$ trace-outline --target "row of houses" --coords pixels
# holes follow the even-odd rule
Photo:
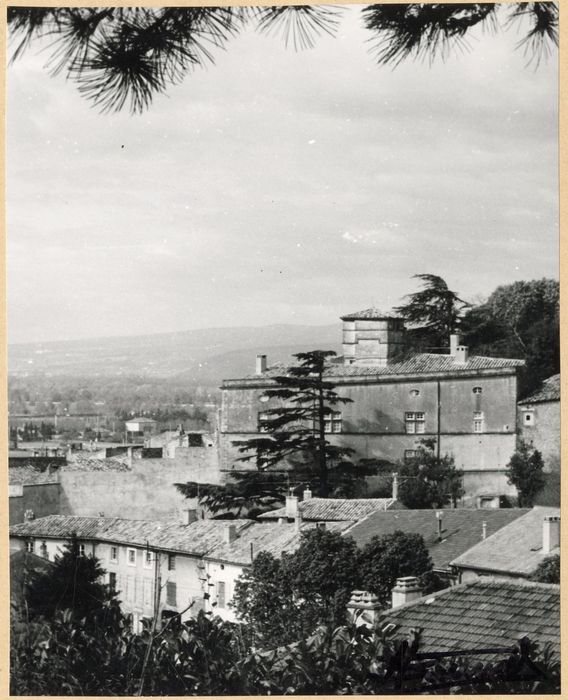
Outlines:
[[[422,534],[437,572],[446,577],[448,585],[471,582],[481,577],[510,581],[527,579],[546,557],[559,553],[560,533],[560,511],[553,508],[515,509],[452,509],[448,511],[389,509],[389,499],[307,499],[300,503],[292,496],[287,504],[289,516],[261,522],[245,519],[227,521],[198,519],[195,511],[187,510],[183,521],[130,520],[115,518],[53,515],[10,526],[10,547],[13,554],[23,551],[51,562],[73,535],[77,537],[82,554],[97,556],[106,572],[107,582],[119,595],[124,611],[132,616],[135,628],[139,629],[157,614],[161,617],[180,615],[182,620],[195,615],[198,610],[210,611],[228,620],[236,619],[230,605],[236,581],[262,550],[278,557],[299,547],[301,532],[321,526],[353,538],[360,547],[374,537],[399,531]]]

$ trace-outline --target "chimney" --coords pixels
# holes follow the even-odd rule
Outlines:
[[[378,620],[381,609],[380,603],[376,595],[366,591],[356,590],[352,592],[351,597],[347,605],[348,618],[352,619],[357,627],[364,625],[372,629]]]
[[[24,513],[24,522],[28,522],[34,520],[35,516],[34,511],[30,509],[26,509]]]
[[[286,518],[295,518],[298,514],[299,510],[298,503],[298,497],[290,494],[286,498]]]
[[[414,576],[406,576],[397,579],[395,587],[392,590],[392,607],[395,608],[408,603],[421,597],[421,589],[419,579]]]
[[[487,537],[487,523],[488,522],[484,521],[482,523],[482,540],[485,540]]]
[[[303,493],[303,499],[304,501],[308,500],[312,498],[312,492],[310,488],[306,488]]]
[[[192,523],[197,521],[198,517],[197,513],[197,509],[183,509],[182,512],[182,522],[184,525],[188,525]]]
[[[397,499],[398,501],[398,473],[395,472],[391,474],[393,478],[392,485],[392,499],[396,501]]]
[[[544,553],[549,553],[560,546],[560,516],[545,516],[543,522],[543,541],[542,548]]]
[[[256,359],[256,375],[262,375],[266,371],[267,367],[267,356],[263,354],[257,354]]]
[[[237,530],[236,525],[230,524],[225,527],[224,535],[224,539],[225,543],[230,544],[236,540],[237,536]]]
[[[443,511],[436,511],[436,516],[438,523],[438,541],[440,542],[442,541],[443,523]]]
[[[454,356],[454,360],[456,363],[463,364],[467,363],[469,356],[468,347],[460,345],[461,346],[457,346],[455,355]]]
[[[460,347],[460,335],[456,333],[450,335],[450,355],[454,357],[456,356],[456,352],[459,345]]]

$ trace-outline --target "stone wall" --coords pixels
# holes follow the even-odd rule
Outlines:
[[[27,510],[31,510],[36,518],[59,513],[61,504],[61,488],[59,483],[55,481],[50,483],[31,484],[29,485],[17,484],[9,486],[9,525],[24,522],[24,514]]]
[[[545,463],[545,472],[560,472],[560,401],[550,401],[524,405],[519,406],[519,419],[521,435],[524,440],[532,445],[541,452]],[[530,416],[530,423],[526,419],[526,415]]]

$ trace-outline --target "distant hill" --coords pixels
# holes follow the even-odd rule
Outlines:
[[[9,375],[16,376],[51,375],[103,376],[140,375],[167,377],[183,376],[184,380],[201,385],[217,384],[224,378],[238,377],[254,373],[256,353],[267,353],[269,363],[286,360],[294,353],[315,349],[329,349],[341,352],[341,331],[339,323],[325,326],[277,325],[258,327],[213,328],[139,336],[18,344],[10,345],[8,349]]]

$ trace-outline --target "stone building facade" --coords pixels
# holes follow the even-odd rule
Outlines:
[[[507,483],[506,466],[515,448],[517,433],[517,371],[524,364],[522,360],[470,356],[467,347],[460,345],[458,336],[452,336],[450,354],[420,353],[408,359],[398,360],[404,332],[402,320],[374,309],[343,316],[344,356],[329,364],[326,375],[334,384],[339,395],[350,398],[352,402],[341,406],[331,417],[327,427],[330,441],[356,449],[356,457],[381,459],[395,463],[412,456],[423,438],[434,438],[440,455],[453,455],[457,469],[464,469],[464,487],[468,497],[490,494],[515,495],[514,488]],[[273,385],[273,378],[286,373],[286,366],[268,366],[265,356],[259,356],[255,375],[223,381],[219,433],[221,470],[247,469],[233,441],[251,439],[259,434],[259,420],[264,412],[277,404],[263,396],[263,392]]]
[[[561,425],[560,404],[560,373],[545,380],[539,391],[519,402],[519,429],[522,438],[542,453],[546,472],[560,472],[560,429]]]

